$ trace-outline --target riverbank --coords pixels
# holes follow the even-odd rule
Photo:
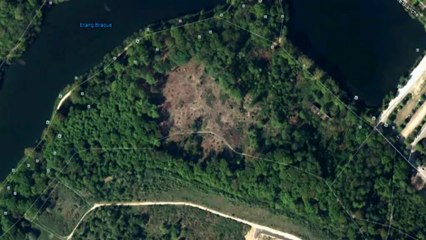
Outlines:
[[[113,1],[108,5],[111,11],[105,9],[104,0],[93,0],[89,1],[69,1],[50,7],[43,7],[43,24],[42,29],[21,58],[25,64],[14,64],[7,67],[4,76],[4,83],[0,92],[0,147],[2,168],[0,170],[0,178],[4,179],[17,164],[22,157],[24,149],[35,145],[52,114],[52,106],[55,110],[57,105],[51,106],[58,101],[58,93],[62,92],[65,86],[72,84],[75,76],[82,76],[104,59],[105,55],[114,50],[118,46],[129,36],[149,25],[159,21],[197,12],[203,9],[210,9],[223,1],[219,0],[200,1],[189,0],[187,5],[183,5],[177,0],[172,0],[165,3],[161,1],[135,0]],[[103,21],[113,23],[113,28],[95,29],[80,28],[81,19],[93,19],[93,21]]]

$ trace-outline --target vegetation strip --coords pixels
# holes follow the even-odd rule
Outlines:
[[[94,210],[101,207],[118,206],[187,206],[200,209],[214,214],[224,218],[230,219],[250,226],[268,232],[285,238],[291,240],[301,240],[301,239],[289,233],[284,232],[265,226],[255,223],[236,217],[223,213],[217,211],[204,206],[188,202],[115,202],[107,203],[95,203],[92,208],[89,209],[83,216],[70,234],[65,239],[72,239],[74,233],[78,227],[85,218],[89,214]]]

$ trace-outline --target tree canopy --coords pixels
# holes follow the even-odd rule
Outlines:
[[[93,201],[118,200],[143,200],[160,191],[167,192],[182,188],[181,182],[188,184],[196,190],[222,196],[234,201],[269,210],[276,215],[288,216],[292,222],[308,230],[294,233],[303,237],[313,238],[323,236],[332,239],[404,239],[408,236],[425,240],[425,230],[426,200],[410,186],[410,167],[400,156],[367,121],[367,115],[345,100],[345,94],[330,77],[286,40],[287,5],[274,1],[240,1],[234,0],[209,12],[186,16],[183,24],[174,19],[138,32],[106,57],[98,66],[66,89],[74,89],[71,98],[54,115],[49,127],[44,131],[41,144],[22,160],[22,166],[5,181],[0,202],[0,209],[7,213],[0,217],[2,234],[12,239],[30,235],[41,236],[37,227],[28,217],[44,211],[58,180],[77,190],[87,192]],[[240,146],[227,146],[234,136],[213,136],[198,131],[208,129],[204,118],[194,123],[190,133],[183,131],[184,138],[175,140],[169,135],[171,126],[177,122],[168,110],[163,91],[172,73],[191,61],[204,66],[204,77],[211,77],[219,88],[221,98],[217,101],[232,103],[233,110],[246,115],[254,114],[253,120],[242,120],[236,123],[235,131],[242,141]],[[204,141],[208,136],[223,139],[221,151],[205,151]],[[103,236],[91,226],[98,226],[100,221],[94,220],[90,224],[89,236]],[[124,231],[122,217],[119,213],[116,231]],[[127,46],[127,50],[115,60],[116,55]],[[220,126],[225,127],[228,123],[219,119]],[[141,226],[132,226],[142,233]],[[177,234],[175,229],[169,234]]]

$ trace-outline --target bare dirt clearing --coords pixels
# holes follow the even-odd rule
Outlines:
[[[282,236],[275,235],[261,230],[259,230],[254,227],[252,227],[247,233],[245,236],[245,240],[286,240],[290,238],[285,238]]]
[[[421,190],[425,187],[426,183],[426,166],[419,166],[417,169],[417,174],[411,178],[411,182],[413,186],[414,186],[416,190],[420,191]]]
[[[257,229],[253,227],[247,232],[247,234],[245,236],[245,240],[256,240],[256,233]]]
[[[244,143],[247,142],[246,135],[247,130],[251,123],[253,123],[258,110],[254,107],[246,107],[251,100],[247,97],[240,103],[231,98],[221,90],[219,86],[212,77],[205,75],[204,66],[193,61],[189,62],[170,73],[163,91],[165,102],[161,107],[169,113],[169,121],[165,124],[168,126],[170,135],[197,130],[211,131],[223,136],[229,144],[236,148],[244,148]],[[221,151],[224,146],[221,140],[209,135],[204,136],[201,144],[205,152],[216,151]],[[186,136],[176,135],[169,139],[172,141],[180,141]]]
[[[416,101],[416,97],[414,95],[407,103],[407,104],[402,107],[400,111],[398,111],[395,122],[398,126],[403,124],[406,119],[412,116],[412,113],[418,103],[418,101]]]

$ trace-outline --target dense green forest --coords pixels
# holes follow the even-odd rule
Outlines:
[[[234,221],[215,216],[198,209],[194,209],[187,207],[145,207],[137,208],[127,207],[125,208],[118,207],[112,208],[96,210],[79,229],[80,233],[78,239],[202,239],[241,240],[250,228]]]
[[[4,183],[0,192],[1,236],[7,239],[44,238],[43,230],[35,223],[59,201],[52,194],[58,186],[67,185],[89,202],[124,200],[148,200],[161,191],[173,199],[173,193],[186,191],[184,198],[193,201],[205,201],[194,197],[196,191],[224,197],[230,201],[250,206],[245,211],[250,212],[257,208],[265,209],[277,216],[287,216],[292,224],[299,225],[299,230],[281,228],[306,239],[426,239],[426,200],[409,185],[412,169],[404,160],[372,126],[371,116],[355,107],[331,78],[286,40],[288,14],[286,1],[247,1],[231,0],[213,11],[185,17],[183,22],[172,20],[151,26],[137,33],[106,57],[103,62],[66,89],[74,91],[71,97],[52,118],[42,137],[42,142],[33,149],[27,149],[20,166]],[[88,232],[81,232],[75,237],[102,236],[102,228],[94,215],[88,225]],[[111,210],[118,225],[113,234],[130,234],[122,225],[120,210]],[[207,110],[194,110],[191,100],[202,104]],[[220,143],[212,147],[213,138]],[[193,94],[200,92],[200,99]],[[173,90],[189,90],[180,93]]]

